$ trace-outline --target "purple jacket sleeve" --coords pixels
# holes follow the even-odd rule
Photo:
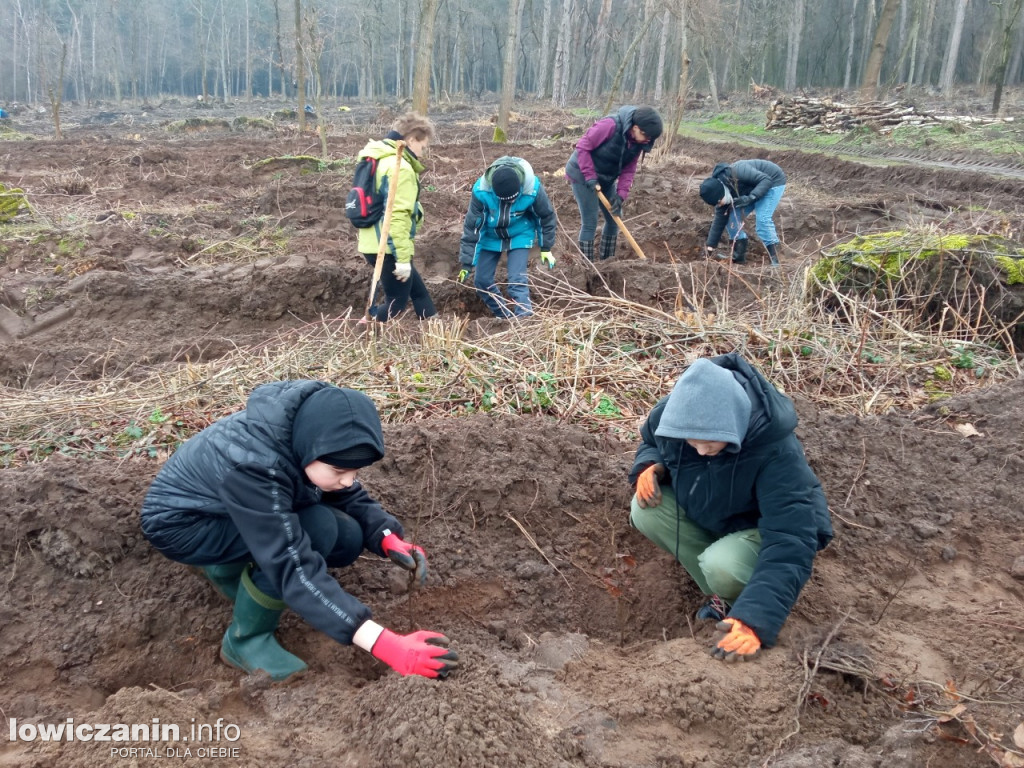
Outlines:
[[[629,163],[623,167],[618,178],[617,191],[618,195],[622,200],[626,199],[631,189],[637,166],[640,154]]]
[[[603,118],[590,127],[576,145],[577,159],[585,180],[596,179],[597,175],[591,156],[591,151],[607,141],[616,129],[616,122],[611,118]]]

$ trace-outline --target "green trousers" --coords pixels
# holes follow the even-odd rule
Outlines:
[[[687,571],[704,594],[719,596],[728,602],[733,602],[748,583],[758,559],[762,537],[757,529],[744,530],[721,536],[705,529],[688,520],[684,510],[676,505],[673,489],[662,486],[662,503],[654,508],[640,508],[635,494],[631,503],[631,522],[635,528],[661,548],[673,555]]]

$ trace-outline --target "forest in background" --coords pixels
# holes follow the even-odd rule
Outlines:
[[[938,94],[966,84],[999,90],[1024,81],[1023,0],[723,0],[302,0],[5,0],[0,8],[0,104],[150,100],[170,95],[222,100],[282,96],[310,102],[317,98],[370,100],[405,99],[428,87],[433,100],[502,91],[505,78],[511,77],[517,94],[551,100],[560,107],[572,100],[657,102],[693,90],[707,91],[716,104],[719,91],[747,90],[753,85],[783,89],[879,89],[914,87]]]

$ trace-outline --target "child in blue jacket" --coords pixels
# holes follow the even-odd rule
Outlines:
[[[505,156],[496,160],[474,184],[461,240],[459,282],[475,271],[474,284],[477,294],[496,318],[527,317],[532,315],[527,269],[529,250],[539,245],[541,261],[550,269],[554,267],[555,260],[551,253],[557,232],[556,216],[545,189],[528,162],[522,158]],[[507,299],[495,281],[496,268],[503,252],[507,252]]]

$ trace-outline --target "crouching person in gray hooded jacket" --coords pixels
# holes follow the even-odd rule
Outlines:
[[[197,567],[234,606],[233,619],[221,642],[221,660],[248,673],[261,669],[277,682],[305,673],[308,665],[277,643],[274,633],[286,605],[340,643],[357,645],[405,676],[445,677],[458,663],[445,635],[424,630],[401,636],[372,621],[370,609],[340,587],[327,568],[352,565],[364,549],[391,560],[426,583],[427,565],[424,549],[403,540],[403,526],[368,495],[357,479],[358,470],[384,458],[382,427],[375,405],[365,394],[319,381],[280,381],[255,388],[244,410],[223,418],[186,441],[161,468],[144,499],[141,517],[142,532],[155,548],[172,560]]]
[[[762,647],[771,647],[811,573],[815,554],[829,544],[833,534],[826,498],[794,432],[797,422],[794,404],[737,353],[697,360],[684,372],[669,395],[658,402],[641,428],[641,440],[629,478],[637,490],[631,505],[631,524],[656,544],[676,557],[708,598],[696,616],[717,621],[720,635],[711,653],[718,659],[752,659]]]

